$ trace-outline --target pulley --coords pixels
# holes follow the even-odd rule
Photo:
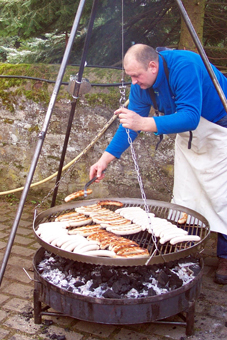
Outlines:
[[[86,78],[82,78],[81,82],[78,82],[78,74],[74,75],[70,75],[69,86],[68,84],[67,91],[68,93],[73,96],[74,94],[74,92],[75,86],[80,84],[79,93],[79,95],[83,95],[87,93],[91,90],[91,85],[88,79]]]

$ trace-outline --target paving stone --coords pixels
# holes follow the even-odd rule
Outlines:
[[[12,298],[12,299],[5,303],[2,307],[2,309],[6,310],[10,310],[16,312],[23,313],[21,312],[26,312],[30,309],[31,309],[32,304],[30,303],[26,300],[21,299],[17,298]]]
[[[34,250],[28,248],[15,245],[13,245],[12,250],[12,254],[15,254],[25,256],[32,256],[34,254]]]
[[[8,331],[2,328],[0,328],[0,340],[5,340],[7,335],[11,334],[10,333],[10,331]]]
[[[30,260],[22,258],[19,258],[18,260],[18,256],[13,255],[9,257],[8,265],[17,266],[18,266],[19,264],[20,268],[25,268],[27,270],[30,268],[32,268],[32,257]],[[14,277],[15,279],[15,276]]]
[[[34,239],[26,237],[20,235],[16,235],[15,240],[14,238],[14,243],[17,244],[24,245],[28,245],[34,243]]]
[[[150,335],[136,332],[129,329],[123,329],[116,335],[114,335],[114,340],[147,340],[151,339],[154,340],[158,340],[158,338],[154,335],[152,333],[152,338]]]
[[[2,303],[9,299],[9,296],[2,294],[0,294],[0,305],[2,305]]]
[[[0,311],[0,321],[1,321],[7,317],[8,315],[5,311],[1,310]]]
[[[31,337],[28,337],[20,334],[17,334],[13,335],[13,336],[8,339],[10,340],[31,340]]]
[[[79,321],[76,325],[76,330],[78,330],[93,334],[100,337],[101,338],[109,337],[112,332],[114,331],[115,327],[111,325],[106,325],[94,323],[87,322],[83,321]]]
[[[25,299],[30,299],[33,295],[33,288],[24,284],[18,283],[13,283],[7,287],[3,289],[3,292],[9,294],[16,296],[21,297]]]
[[[47,332],[46,334],[38,334],[44,338],[42,339],[50,339],[50,336],[53,336],[53,334],[59,335],[57,336],[64,335],[66,339],[67,340],[80,340],[83,338],[83,334],[79,333],[75,331],[67,330],[63,328],[58,327],[53,325],[46,328]]]
[[[0,241],[0,249],[4,249],[6,245],[6,242],[4,242]]]
[[[223,298],[223,292],[221,291],[213,290],[209,290],[205,288],[203,288],[202,292],[204,295],[206,300],[213,301],[213,302],[218,304],[227,306],[227,298]]]
[[[31,211],[32,212],[25,213],[27,212],[23,212],[19,225],[22,226],[22,225],[25,226],[32,226],[33,219],[33,215],[34,213],[32,208]]]
[[[31,281],[23,269],[23,267],[21,267],[21,263],[19,261],[20,265],[18,266],[13,266],[8,263],[8,266],[6,268],[5,274],[4,274],[6,278],[14,280],[16,276],[17,281],[20,281],[26,284],[31,283]],[[32,276],[33,276],[33,273],[29,275]],[[31,263],[30,264],[31,266]]]
[[[150,335],[158,337],[160,334],[160,336],[164,336],[171,339],[178,340],[183,337],[183,339],[186,335],[186,330],[185,326],[177,325],[162,324],[158,324],[152,323],[148,328],[146,332],[147,333]]]
[[[19,235],[23,235],[28,236],[28,235],[32,237],[33,235],[33,230],[34,229],[30,228],[19,227],[17,230],[17,234]]]
[[[6,232],[0,232],[0,239],[2,239],[8,236],[10,234]]]
[[[28,322],[26,319],[26,318],[20,315],[13,315],[13,316],[8,318],[3,324],[5,326],[20,331],[24,333],[32,334],[36,334],[40,329],[40,325],[35,325],[32,319],[31,318]]]

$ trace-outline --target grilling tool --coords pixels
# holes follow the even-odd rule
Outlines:
[[[99,178],[96,176],[95,177],[90,180],[90,181],[85,184],[84,189],[84,197],[87,197],[87,188],[97,179]],[[103,170],[102,173],[103,174],[106,170]]]

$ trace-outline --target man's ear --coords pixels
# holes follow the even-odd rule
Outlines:
[[[154,61],[150,61],[148,65],[149,70],[150,69],[153,74],[156,74],[158,71],[158,63]]]

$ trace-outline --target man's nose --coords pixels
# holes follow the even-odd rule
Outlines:
[[[137,79],[133,77],[131,77],[132,84],[135,85],[137,83]]]

